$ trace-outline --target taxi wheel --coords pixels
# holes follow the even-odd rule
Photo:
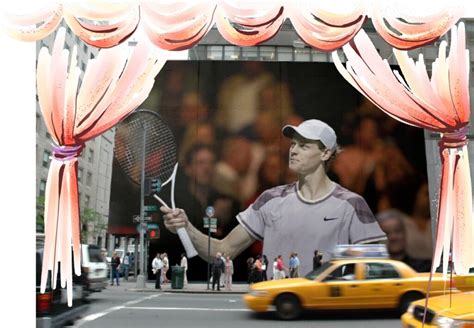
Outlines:
[[[422,293],[418,292],[408,292],[401,297],[399,307],[399,312],[402,314],[406,312],[411,302],[424,298],[424,296]]]
[[[299,299],[295,295],[291,294],[283,294],[278,296],[275,302],[276,310],[276,314],[279,319],[286,320],[292,320],[298,318],[302,312],[302,308]]]

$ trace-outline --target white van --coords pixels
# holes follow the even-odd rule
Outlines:
[[[101,247],[94,245],[81,244],[82,256],[82,273],[85,284],[87,289],[92,292],[95,291],[100,291],[106,288],[108,280],[107,277],[107,270],[108,266],[104,258],[101,253]]]

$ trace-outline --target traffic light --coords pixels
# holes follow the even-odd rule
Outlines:
[[[147,234],[148,234],[148,238],[151,239],[159,239],[160,235],[159,230],[159,228],[151,228],[153,229],[148,229]]]
[[[158,178],[155,178],[151,179],[151,193],[159,193],[159,192],[161,189],[161,180]]]

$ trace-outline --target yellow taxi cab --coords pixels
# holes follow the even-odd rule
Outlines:
[[[463,293],[452,294],[447,293],[446,295],[429,298],[428,303],[428,308],[426,311],[424,328],[436,327],[455,328],[474,328],[474,292],[465,292]],[[411,303],[407,311],[402,317],[403,328],[413,328],[422,327],[423,318],[425,310],[425,299]]]
[[[275,309],[278,318],[288,320],[298,318],[304,309],[319,310],[346,309],[399,309],[401,313],[405,312],[411,302],[425,297],[428,287],[429,273],[418,273],[406,264],[402,262],[389,259],[385,245],[338,245],[333,252],[332,259],[316,270],[311,272],[304,277],[269,281],[252,284],[244,297],[244,301],[251,310],[258,312],[265,312]],[[445,293],[451,285],[442,279],[442,274],[436,273],[432,278],[430,295],[435,296]],[[460,276],[453,277],[454,287],[457,283],[474,290],[474,283]],[[458,288],[453,288],[452,292],[459,292]]]

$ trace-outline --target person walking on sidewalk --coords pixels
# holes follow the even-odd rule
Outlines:
[[[130,254],[128,251],[125,256],[124,256],[122,268],[123,268],[123,273],[125,280],[128,280],[129,271],[130,259]]]
[[[232,276],[234,272],[233,266],[233,262],[230,258],[230,256],[226,256],[225,263],[224,282],[226,290],[230,291],[231,289],[232,291]]]
[[[169,268],[169,260],[167,254],[168,253],[163,253],[161,258],[163,266],[161,272],[162,279],[162,283],[168,283],[169,281],[167,277],[167,273]]]
[[[225,266],[224,267],[224,263],[222,260],[222,256],[220,252],[217,252],[215,257],[212,262],[211,269],[212,267],[212,290],[215,290],[215,286],[217,283],[217,290],[220,291],[220,278],[221,274],[224,270]]]
[[[183,268],[184,272],[184,285],[185,287],[188,283],[187,278],[188,262],[185,253],[182,253],[181,256],[180,266]]]
[[[301,275],[299,275],[300,261],[297,253],[294,253],[293,256],[294,260],[293,277],[293,278],[297,278]]]
[[[163,266],[163,263],[160,257],[160,255],[161,254],[157,253],[155,258],[153,259],[152,264],[152,271],[156,276],[155,289],[161,289],[161,283],[160,285],[161,275],[161,270]]]
[[[262,265],[263,281],[267,281],[268,280],[267,275],[267,271],[269,263],[267,256],[264,254],[263,253],[262,260]]]
[[[322,265],[321,261],[322,259],[322,255],[318,252],[320,251],[316,250],[314,251],[313,264],[313,270],[314,270],[318,269]]]
[[[111,274],[111,285],[114,285],[114,279],[116,279],[116,285],[119,286],[119,275],[120,259],[116,252],[113,252],[113,254],[111,260],[111,269],[112,267]]]

